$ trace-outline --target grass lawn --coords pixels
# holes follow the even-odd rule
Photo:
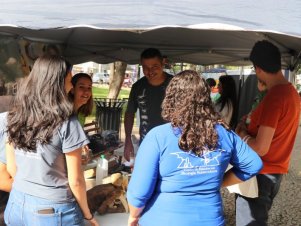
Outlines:
[[[93,97],[104,98],[106,98],[109,92],[109,87],[107,86],[102,86],[96,87],[94,85],[92,89]],[[130,89],[128,88],[122,88],[119,94],[118,99],[127,98],[129,97]]]

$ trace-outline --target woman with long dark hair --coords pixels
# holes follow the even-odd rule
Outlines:
[[[216,102],[215,107],[216,111],[220,114],[221,118],[233,129],[236,125],[237,109],[237,100],[236,87],[234,79],[230,76],[224,75],[225,76],[220,76],[219,79],[218,88],[220,96],[218,100]]]
[[[86,117],[92,113],[93,106],[92,87],[92,80],[91,76],[85,73],[77,73],[72,77],[71,82],[73,86],[69,92],[68,95],[73,104],[74,113],[76,114],[79,121],[82,127],[84,127],[86,119]],[[85,145],[82,150],[82,164],[85,165],[90,161],[89,149],[88,145]]]
[[[85,118],[92,113],[93,106],[92,87],[92,80],[91,76],[85,73],[77,73],[72,77],[71,82],[73,86],[69,93],[69,97],[70,97],[74,104],[74,110],[78,117],[79,121],[83,127],[85,122]]]
[[[173,77],[166,91],[166,95],[162,105],[162,116],[168,123],[154,128],[148,133],[140,146],[135,163],[133,172],[128,189],[127,197],[130,205],[130,216],[128,222],[129,226],[144,226],[164,226],[168,225],[177,226],[212,226],[225,225],[220,189],[222,184],[226,186],[243,181],[258,173],[262,166],[261,161],[257,154],[244,143],[236,134],[220,124],[220,118],[213,108],[210,96],[210,89],[205,80],[194,71],[184,71]],[[224,174],[229,163],[234,167]]]
[[[20,84],[11,109],[8,114],[8,141],[10,145],[6,145],[8,170],[14,179],[13,185],[8,204],[5,211],[5,224],[14,226],[25,225],[73,225],[84,226],[84,218],[88,220],[91,225],[98,225],[89,210],[87,202],[85,182],[81,167],[81,148],[87,144],[88,140],[81,126],[73,113],[73,103],[69,101],[67,94],[70,79],[67,74],[66,62],[62,58],[54,56],[44,56],[37,59],[30,74]]]

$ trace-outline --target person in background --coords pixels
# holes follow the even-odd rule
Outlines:
[[[4,113],[0,113],[0,179],[1,183],[0,184],[0,190],[2,191],[9,192],[11,191],[12,181],[13,181],[11,175],[7,172],[6,165],[6,154],[5,150],[7,123],[7,112],[2,112]]]
[[[5,225],[4,222],[4,218],[3,214],[8,200],[9,194],[11,190],[13,180],[11,176],[7,171],[6,166],[6,155],[5,148],[6,136],[7,112],[2,112],[4,113],[0,113],[0,225]]]
[[[237,102],[236,87],[234,79],[230,76],[225,75],[219,77],[218,90],[220,96],[215,103],[215,108],[216,112],[218,112],[221,117],[230,127],[230,128],[234,128],[236,124]]]
[[[238,124],[236,131],[243,140],[256,151],[263,161],[263,168],[257,176],[258,188],[258,198],[249,198],[239,195],[236,198],[236,226],[249,225],[267,225],[269,211],[272,207],[273,201],[279,190],[283,174],[288,172],[290,159],[297,132],[300,112],[300,102],[298,94],[293,85],[286,80],[281,71],[281,55],[279,49],[269,41],[264,40],[256,42],[250,54],[250,59],[254,66],[258,80],[265,84],[267,89],[267,93],[263,99],[252,113],[250,123],[247,128],[244,123]]]
[[[216,83],[215,79],[211,78],[207,78],[209,79],[206,79],[206,81],[209,86],[211,90],[210,96],[213,102],[214,104],[218,98],[219,100],[220,95],[217,91],[216,93],[215,90]]]
[[[183,71],[175,76],[167,87],[165,99],[162,104],[162,116],[168,123],[153,128],[146,136],[139,148],[134,169],[128,188],[127,194],[130,210],[130,215],[128,221],[128,226],[135,226],[139,225],[148,226],[164,226],[168,225],[177,226],[212,226],[225,225],[222,202],[220,191],[221,185],[226,186],[244,181],[248,179],[259,172],[262,166],[259,156],[232,131],[227,129],[227,125],[220,124],[220,117],[214,110],[210,97],[210,89],[203,78],[194,71]],[[234,166],[225,175],[225,170],[230,162]]]
[[[71,82],[73,86],[69,92],[69,96],[72,101],[74,104],[74,112],[77,114],[79,122],[83,127],[85,123],[85,118],[92,113],[93,106],[92,85],[92,80],[91,76],[85,73],[77,73],[72,77]]]
[[[301,91],[299,92],[300,104],[300,112],[301,110]],[[301,113],[300,116],[299,124],[301,127]]]
[[[71,81],[72,87],[69,92],[68,95],[70,99],[73,103],[74,109],[74,113],[76,114],[79,121],[82,127],[84,127],[86,117],[92,113],[93,106],[92,85],[92,79],[90,75],[85,73],[78,73],[73,76],[72,77]],[[89,149],[88,145],[85,145],[82,150],[82,164],[85,165],[90,161],[90,158]]]
[[[266,94],[267,92],[266,86],[262,81],[258,80],[257,83],[258,93],[255,98],[254,103],[252,105],[251,110],[248,115],[244,118],[246,124],[249,125],[251,120],[251,115],[254,110],[255,110]]]
[[[90,211],[87,202],[85,181],[81,168],[81,148],[89,142],[73,111],[73,105],[69,100],[67,94],[68,81],[66,63],[61,57],[53,56],[44,56],[37,59],[29,76],[23,79],[18,88],[12,107],[7,116],[7,132],[8,142],[6,146],[7,162],[7,170],[14,179],[8,203],[5,210],[5,223],[12,226],[27,225],[32,225],[33,221],[36,225],[56,225],[58,221],[63,225],[84,225],[84,217],[92,225],[98,225]]]
[[[238,184],[236,184],[232,186],[227,187],[230,193],[234,193],[239,194],[245,197],[252,198],[258,197],[258,188],[257,181],[256,177],[253,177],[248,180]],[[257,83],[258,93],[255,98],[251,108],[251,111],[246,115],[241,118],[241,122],[245,124],[246,127],[250,124],[252,112],[256,109],[258,105],[262,100],[266,94],[267,90],[266,91],[266,86],[262,81],[258,80]],[[242,141],[246,142],[249,140],[244,140]]]
[[[143,71],[145,76],[140,79],[132,86],[124,118],[125,136],[124,157],[128,162],[134,151],[133,144],[131,138],[134,121],[135,113],[139,107],[140,121],[140,126],[139,130],[140,138],[140,143],[142,141],[149,130],[156,126],[165,123],[161,116],[161,104],[163,100],[165,94],[165,90],[172,76],[168,74],[163,71],[164,65],[163,58],[159,50],[154,48],[150,48],[144,50],[141,54],[141,63]]]

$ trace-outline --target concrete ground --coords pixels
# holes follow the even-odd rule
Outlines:
[[[295,142],[292,154],[290,168],[289,173],[284,176],[282,181],[280,190],[274,201],[270,214],[268,224],[270,226],[301,226],[301,125],[300,125]],[[234,194],[230,194],[226,189],[222,189],[222,191],[224,206],[225,216],[227,220],[227,226],[235,226],[235,213],[234,198]],[[133,134],[138,134],[138,128],[134,126]],[[115,226],[120,226],[127,225],[122,222],[120,225],[115,224]],[[121,134],[121,138],[124,139],[123,131]],[[119,216],[124,220],[124,215]]]

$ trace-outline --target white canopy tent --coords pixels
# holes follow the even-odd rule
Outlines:
[[[243,65],[250,64],[248,58],[250,50],[257,40],[267,39],[275,43],[280,49],[282,54],[284,67],[293,66],[301,48],[301,41],[300,37],[273,32],[244,30],[221,24],[203,24],[199,26],[195,26],[180,27],[176,26],[149,28],[142,31],[108,30],[83,26],[75,26],[68,28],[61,28],[41,30],[31,30],[27,28],[10,27],[4,26],[0,27],[0,33],[12,35],[14,38],[62,46],[64,55],[73,63],[79,63],[88,61],[92,61],[100,63],[109,63],[120,60],[130,64],[139,63],[140,52],[147,47],[154,47],[158,48],[173,62],[183,62],[206,65],[215,64]],[[220,29],[221,25],[226,29]]]
[[[1,74],[8,74],[14,76],[13,80],[5,76],[6,82],[14,81],[16,71],[9,68],[15,61],[10,59],[10,55],[17,52],[22,54],[21,43],[26,42],[26,46],[31,43],[39,43],[59,46],[61,52],[70,62],[74,64],[90,61],[101,63],[109,63],[118,60],[131,64],[138,63],[141,51],[149,47],[157,47],[172,62],[184,62],[205,65],[218,64],[241,65],[249,65],[248,57],[251,49],[256,41],[264,39],[269,40],[278,46],[282,54],[283,67],[294,71],[301,55],[301,0],[250,0],[246,1],[226,0],[95,0],[0,0],[0,90],[1,92]],[[34,58],[41,52],[34,50],[34,44],[32,48],[27,49]],[[242,96],[250,98],[249,90],[244,92]],[[10,48],[4,48],[13,42],[17,43]],[[255,85],[251,90],[256,90]]]
[[[107,63],[119,60],[132,64],[139,62],[139,55],[144,48],[151,47],[157,47],[173,62],[185,62],[204,65],[217,64],[243,65],[248,64],[248,56],[251,48],[257,40],[267,39],[273,42],[280,48],[283,58],[283,66],[293,69],[300,55],[301,47],[301,27],[299,23],[301,16],[301,2],[297,0],[284,1],[280,0],[251,1],[219,0],[204,1],[190,0],[183,1],[179,0],[154,1],[146,0],[115,0],[111,1],[99,0],[68,0],[63,2],[58,0],[13,0],[3,1],[0,11],[0,35],[12,38],[58,45],[62,46],[62,54],[68,58],[72,63],[79,63],[87,61],[94,61],[100,63]]]
[[[252,47],[256,41],[266,39],[278,46],[281,52],[283,68],[288,69],[292,72],[289,78],[292,82],[295,70],[301,57],[301,0],[254,0],[250,1],[222,0],[167,0],[163,1],[157,0],[84,0],[29,0],[0,0],[1,5],[0,10],[0,80],[3,73],[7,82],[14,82],[16,78],[27,72],[21,62],[22,71],[12,68],[14,60],[9,57],[13,54],[23,56],[16,61],[24,61],[28,69],[33,60],[45,51],[45,46],[56,46],[62,54],[73,64],[89,61],[100,63],[109,63],[119,60],[130,64],[139,63],[140,52],[145,48],[152,47],[160,49],[170,62],[183,62],[204,65],[220,64],[231,65],[250,65],[248,58]],[[242,102],[246,103],[252,100],[252,95],[247,91],[248,100]],[[254,85],[250,90],[256,90]]]

